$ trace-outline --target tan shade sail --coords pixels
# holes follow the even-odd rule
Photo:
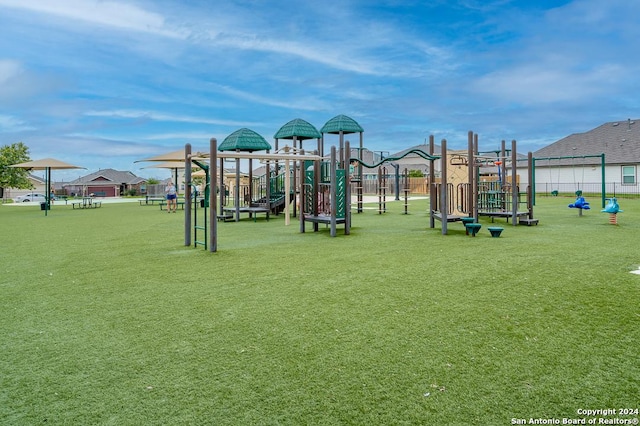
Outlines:
[[[185,149],[174,151],[168,153],[162,154],[144,159],[135,161],[136,163],[139,162],[180,162],[180,161],[184,163],[185,159]],[[199,152],[192,152],[192,157],[199,157],[204,155]]]
[[[184,149],[162,154],[158,155],[144,159],[135,161],[138,162],[176,162],[180,161],[185,162],[185,150]]]
[[[46,158],[44,159],[36,160],[18,164],[12,165],[10,167],[36,170],[57,169],[85,169],[82,167],[66,163],[56,159],[50,158]]]
[[[158,164],[155,164],[143,167],[144,169],[151,168],[179,169],[184,169],[185,167],[185,163],[184,159],[180,161],[169,161]],[[139,160],[142,161],[150,161],[148,160]]]
[[[44,159],[36,160],[12,165],[9,167],[17,168],[21,168],[29,170],[45,170],[45,202],[43,203],[45,215],[46,217],[50,208],[51,200],[50,181],[51,183],[51,170],[68,169],[85,169],[82,167],[63,162],[59,160],[51,158],[46,158]]]

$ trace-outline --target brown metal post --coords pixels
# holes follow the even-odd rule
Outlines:
[[[474,135],[472,131],[468,131],[468,150],[467,154],[468,176],[468,181],[467,206],[469,216],[473,216],[474,208],[474,193],[475,195],[474,187],[476,171],[476,166],[474,158],[473,141],[473,137]]]
[[[478,201],[479,181],[478,183],[479,175],[479,171],[477,167],[474,174],[474,185],[473,189],[474,195],[473,216],[477,223],[479,218],[478,211]],[[474,136],[474,142],[473,149],[474,153],[479,153],[478,136],[476,133]]]
[[[297,189],[298,185],[297,180],[297,169],[298,161],[292,161],[293,171],[292,175],[293,181],[293,185],[292,190],[294,195],[293,210],[293,217],[296,217],[297,213],[297,209],[295,200],[298,192]],[[293,135],[293,140],[294,153],[296,146],[297,136]],[[300,150],[302,150],[302,140],[300,140],[299,143]],[[287,194],[287,197],[290,197],[290,194]]]
[[[346,184],[345,193],[346,202],[345,209],[345,216],[344,231],[345,235],[350,235],[351,219],[351,174],[349,173],[350,161],[350,142],[347,140],[345,143],[345,159],[344,163],[345,177],[345,186]]]
[[[319,213],[318,208],[318,204],[320,197],[319,187],[320,188],[319,182],[321,177],[322,165],[322,160],[314,161],[314,175],[312,187],[312,198],[313,202],[312,209],[312,216],[318,216]],[[313,231],[317,232],[319,228],[319,224],[315,221],[313,223]]]
[[[330,163],[330,220],[330,233],[331,237],[336,237],[336,217],[337,213],[336,186],[336,177],[337,159],[336,146],[331,146]]]
[[[209,181],[209,219],[210,223],[209,232],[209,248],[210,252],[217,252],[217,198],[216,196],[218,188],[216,184],[217,172],[217,138],[210,138],[210,145],[209,176],[210,183]],[[222,193],[225,189],[219,187],[219,191]]]
[[[435,199],[436,194],[435,177],[435,161],[431,159],[430,163],[429,178],[429,206],[430,228],[434,228],[435,224],[434,211],[437,203]],[[434,136],[430,134],[429,139],[429,154],[433,157],[435,153],[435,147]]]
[[[361,162],[358,162],[358,178],[359,182],[358,184],[357,199],[358,197],[357,206],[357,213],[363,213],[363,193],[364,189],[363,174],[363,167]],[[360,137],[358,155],[358,159],[362,161],[362,155],[364,147],[363,146],[363,132],[360,132]]]
[[[528,216],[529,220],[534,218],[533,207],[533,193],[532,195],[533,187],[533,152],[528,152],[527,169],[528,175],[527,198]]]
[[[512,225],[515,226],[518,224],[518,218],[517,214],[519,206],[519,189],[517,183],[517,145],[516,140],[512,140],[511,147],[511,166],[512,200]]]
[[[185,216],[185,226],[184,230],[185,242],[185,246],[190,246],[191,242],[191,233],[192,229],[191,216],[191,204],[190,202],[191,196],[191,146],[188,142],[185,146],[185,206],[184,210]]]
[[[220,157],[219,162],[220,177],[219,184],[219,198],[220,200],[219,213],[222,217],[224,214],[223,210],[225,202],[227,195],[225,192],[224,179],[224,159]],[[210,198],[212,193],[215,198],[216,194],[210,191]],[[211,175],[214,177],[211,179],[215,179],[217,177],[215,175]]]
[[[447,235],[448,225],[448,196],[447,189],[448,191],[447,160],[447,143],[446,139],[442,139],[441,144],[441,162],[442,166],[441,177],[440,208],[442,231],[442,235]]]
[[[235,221],[239,223],[240,217],[239,209],[240,207],[240,161],[239,157],[235,160],[236,168],[235,184],[234,193],[234,197],[235,217]]]
[[[300,232],[303,233],[305,232],[305,204],[306,196],[305,175],[305,164],[304,160],[301,160],[299,171],[300,190],[299,193],[299,212]],[[301,151],[301,154],[304,155],[304,151]]]

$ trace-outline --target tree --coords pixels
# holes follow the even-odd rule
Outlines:
[[[0,146],[0,188],[13,188],[30,189],[32,185],[28,178],[28,170],[9,167],[14,164],[30,161],[29,150],[25,143],[20,142],[9,145]]]
[[[424,177],[424,175],[422,171],[420,170],[409,170],[408,175],[410,177]]]

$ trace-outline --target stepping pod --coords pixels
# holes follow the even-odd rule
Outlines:
[[[463,217],[461,220],[465,228],[466,235],[469,235],[469,228],[465,225],[476,222],[475,221],[475,218],[471,217]]]
[[[500,237],[501,233],[503,230],[503,228],[501,227],[488,227],[488,229],[492,237],[496,238]]]
[[[476,233],[480,230],[482,225],[478,223],[469,223],[465,224],[465,226],[466,229],[468,234],[469,234],[473,237],[475,237]]]

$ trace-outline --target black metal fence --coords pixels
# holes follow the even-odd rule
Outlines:
[[[536,196],[568,196],[575,197],[576,191],[581,190],[585,196],[600,196],[602,191],[602,184],[599,182],[590,182],[577,184],[572,182],[570,183],[546,183],[536,184]],[[613,182],[605,184],[605,197],[630,198],[640,198],[640,184],[624,184]],[[426,178],[411,178],[408,187],[410,195],[427,195],[429,192],[429,186]],[[364,194],[368,194],[373,195],[378,194],[378,180],[365,180],[362,184]],[[392,176],[387,179],[386,194],[389,196],[396,194],[395,180]],[[399,186],[399,193],[402,195],[405,188],[401,178]],[[354,182],[352,189],[352,193],[354,193],[356,184]]]
[[[602,191],[602,185],[599,181],[594,183],[583,183],[579,184],[573,183],[553,183],[536,184],[536,196],[575,196],[576,191],[581,190],[584,196],[590,196],[601,195]],[[640,185],[636,184],[624,184],[614,182],[605,184],[605,197],[630,198],[640,198]]]

